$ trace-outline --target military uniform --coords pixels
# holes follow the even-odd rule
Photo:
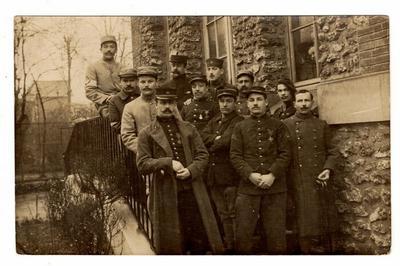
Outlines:
[[[282,120],[283,120],[292,116],[296,113],[296,109],[293,104],[292,102],[290,105],[285,108],[284,107],[283,105],[282,105],[274,111],[273,115],[272,116],[277,119]]]
[[[129,96],[123,89],[118,94],[113,96],[109,102],[109,118],[112,126],[119,134],[121,127],[121,121],[123,110],[125,105],[140,96],[140,91],[137,86],[132,94],[131,92]],[[137,72],[132,69],[128,69],[120,73],[120,78],[137,78]]]
[[[215,115],[219,113],[219,108],[214,101],[207,98],[202,99],[193,99],[190,104],[183,106],[181,111],[182,119],[191,123],[200,131],[205,127],[209,120],[211,120]]]
[[[234,126],[243,119],[235,111],[223,117],[221,113],[209,121],[207,125],[201,133],[204,144],[208,148],[210,155],[210,160],[206,182],[210,189],[212,199],[217,209],[218,214],[224,230],[225,243],[227,250],[233,250],[234,246],[234,228],[235,210],[234,205],[236,197],[237,186],[239,181],[239,177],[235,171],[229,159],[230,142]],[[236,98],[237,93],[236,90],[224,89],[218,91],[218,97],[226,95]]]
[[[218,104],[213,101],[207,96],[200,99],[197,99],[193,97],[191,101],[188,105],[184,105],[181,111],[182,119],[191,123],[197,128],[200,132],[214,116],[219,113],[219,108]],[[203,82],[206,86],[206,79],[204,75],[198,74],[194,74],[190,80],[190,84],[196,81]]]
[[[104,60],[100,60],[95,63],[90,65],[89,65],[86,71],[85,82],[85,89],[86,97],[93,102],[101,115],[103,109],[108,109],[108,101],[110,97],[116,94],[120,91],[119,82],[119,74],[121,69],[121,65],[113,60],[109,62]],[[106,36],[101,39],[101,44],[112,41],[116,43],[115,37],[111,36]],[[106,110],[105,113],[109,113]]]
[[[250,113],[247,104],[247,98],[245,94],[239,93],[238,98],[237,96],[236,109],[237,113],[241,116],[246,118],[246,117],[250,116]]]
[[[231,141],[230,156],[232,164],[240,176],[240,180],[236,202],[236,250],[240,253],[247,254],[251,254],[252,250],[252,238],[259,216],[261,219],[265,234],[267,238],[266,244],[268,252],[274,254],[283,254],[286,250],[285,228],[286,208],[286,174],[290,159],[290,154],[289,135],[286,127],[281,121],[271,118],[266,113],[260,117],[251,116],[237,124],[233,132]],[[262,175],[271,173],[275,176],[275,180],[271,187],[267,189],[260,188],[253,184],[249,179],[250,173],[259,173]],[[266,96],[264,88],[257,88],[253,87],[249,92],[255,92]]]
[[[130,150],[136,153],[137,149],[137,137],[139,132],[145,127],[155,120],[156,116],[155,99],[155,94],[152,98],[146,99],[141,95],[141,96],[132,101],[125,105],[122,116],[121,123],[121,138],[124,145]],[[155,68],[147,66],[143,66],[138,68],[138,76],[152,76],[157,78],[157,72]]]
[[[115,122],[114,123],[112,127],[116,129],[118,133],[120,133],[121,125],[121,121],[123,110],[126,104],[130,102],[140,96],[140,95],[136,94],[131,96],[126,94],[123,90],[116,95],[112,97],[109,103],[109,118],[111,123]]]
[[[178,110],[181,110],[183,106],[185,101],[191,98],[192,98],[192,92],[188,77],[187,78],[186,74],[182,74],[175,78],[173,78],[165,83],[166,86],[171,87],[176,89],[177,99],[177,104]],[[187,56],[181,55],[171,55],[170,58],[170,62],[183,63],[186,65],[187,61]]]
[[[163,118],[159,117],[139,133],[137,164],[139,170],[143,173],[155,173],[150,193],[150,214],[153,227],[153,235],[154,243],[157,254],[192,254],[205,253],[208,243],[215,254],[222,254],[223,248],[219,231],[202,177],[204,171],[208,162],[208,153],[197,130],[190,123],[173,118]],[[180,161],[190,172],[190,177],[184,180],[177,179],[172,166],[172,160]],[[176,95],[170,87],[163,86],[157,89],[157,97],[176,99]]]
[[[293,184],[293,190],[295,198],[297,223],[300,237],[323,235],[337,230],[336,215],[336,210],[334,204],[334,197],[332,187],[332,172],[326,190],[321,190],[315,181],[318,175],[325,169],[335,170],[335,163],[338,157],[338,153],[337,149],[332,142],[329,127],[326,122],[315,117],[310,113],[307,115],[297,113],[284,121],[290,131],[292,152],[293,156],[290,169],[291,177]]]

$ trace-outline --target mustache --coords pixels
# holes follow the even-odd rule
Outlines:
[[[168,108],[165,109],[161,112],[164,113],[168,114],[172,113],[172,110]]]

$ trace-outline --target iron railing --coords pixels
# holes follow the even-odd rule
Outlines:
[[[150,221],[148,207],[147,209],[148,190],[151,178],[147,175],[142,175],[138,173],[136,165],[135,154],[126,148],[122,143],[119,135],[110,125],[109,120],[98,117],[75,123],[68,145],[64,154],[64,160],[66,175],[78,174],[82,171],[91,171],[93,175],[103,175],[117,183],[120,192],[126,199],[139,224],[139,228],[146,236],[152,247],[154,247],[151,222]],[[93,165],[94,167],[87,167],[87,165]]]

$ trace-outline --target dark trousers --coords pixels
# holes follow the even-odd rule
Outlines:
[[[224,240],[226,250],[232,250],[234,247],[234,238],[235,240],[234,231],[235,209],[235,203],[237,187],[233,186],[214,186],[210,188],[211,193],[211,197],[216,207],[218,216],[222,224],[223,228]]]
[[[258,219],[260,219],[265,236],[265,243],[268,254],[286,254],[286,192],[282,193],[261,195],[247,195],[239,193],[236,200],[236,251],[240,254],[252,254],[253,248],[253,237]]]
[[[192,190],[189,189],[178,192],[178,207],[180,226],[181,231],[183,236],[182,243],[183,249],[186,254],[206,254],[207,251],[210,250],[209,246],[206,232],[204,227],[196,200]]]

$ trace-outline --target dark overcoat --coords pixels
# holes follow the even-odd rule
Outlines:
[[[151,187],[150,196],[150,211],[153,228],[153,233],[154,243],[157,254],[182,254],[183,250],[181,239],[182,239],[179,221],[177,190],[177,180],[172,168],[172,164],[173,152],[160,124],[157,120],[146,127],[139,133],[138,140],[137,165],[140,172],[145,173],[155,173]],[[208,153],[197,130],[189,122],[177,121],[185,156],[187,167],[191,174],[191,183],[211,248],[214,254],[221,254],[223,251],[223,246],[218,227],[202,176],[208,162]],[[160,174],[160,170],[164,170],[164,174]]]
[[[289,189],[292,189],[295,201],[297,222],[300,237],[320,235],[337,230],[337,216],[334,204],[334,196],[332,188],[332,180],[329,180],[327,189],[322,189],[315,181],[318,175],[325,169],[331,169],[331,174],[330,179],[332,179],[336,161],[338,157],[338,152],[331,140],[331,136],[328,124],[324,121],[317,118],[311,114],[305,116],[297,113],[284,121],[288,128],[291,136],[292,158],[290,169],[290,178]]]
[[[209,121],[207,125],[201,133],[202,139],[210,154],[210,160],[208,170],[207,179],[206,181],[209,186],[217,185],[232,186],[237,186],[238,184],[239,178],[231,163],[229,156],[231,138],[235,124],[244,119],[235,112],[233,112],[224,118],[219,114]],[[217,136],[221,136],[218,140],[214,140]]]
[[[193,97],[191,86],[188,79],[186,75],[181,75],[178,77],[170,80],[165,83],[168,86],[172,87],[176,89],[177,97],[178,97],[177,102],[178,110],[181,110],[184,105],[184,102],[189,99]]]
[[[286,179],[286,175],[290,161],[290,151],[289,134],[285,125],[279,120],[272,118],[266,114],[261,117],[255,117],[251,116],[237,123],[232,134],[230,152],[230,159],[236,171],[241,176],[238,191],[240,193],[250,195],[259,195],[287,192]],[[276,179],[270,188],[266,189],[262,189],[253,184],[249,179],[250,173],[256,173],[265,174],[272,173]]]

